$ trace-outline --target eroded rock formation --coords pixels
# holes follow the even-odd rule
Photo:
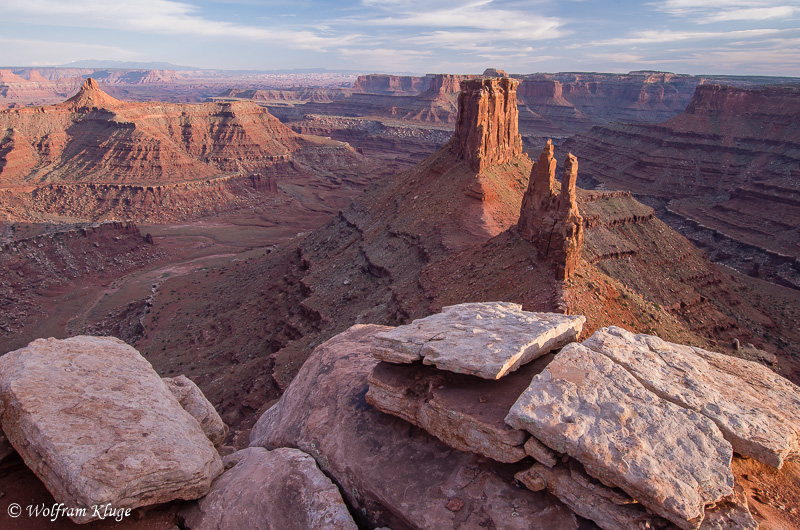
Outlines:
[[[86,510],[69,516],[77,523],[87,522],[99,518],[92,507],[110,504],[116,509],[132,508],[179,499],[196,499],[207,493],[214,478],[222,472],[222,460],[196,419],[184,410],[150,364],[133,348],[116,338],[79,336],[64,340],[40,339],[0,358],[0,425],[11,443],[56,499],[70,508]]]
[[[518,114],[516,92],[519,82],[509,78],[482,78],[462,82],[459,97],[459,112],[456,124],[452,148],[457,157],[465,160],[474,171],[479,172],[492,165],[505,163],[522,154],[522,141],[518,131]]]
[[[332,199],[352,183],[369,177],[354,175],[354,168],[365,168],[366,160],[345,144],[328,139],[298,135],[261,107],[251,102],[184,104],[121,101],[103,92],[91,77],[74,97],[56,105],[0,111],[0,205],[14,221],[45,218],[53,214],[92,220],[115,218],[145,220],[186,219],[264,203],[265,199],[317,201],[303,197],[311,187],[324,187]],[[281,192],[280,185],[293,186],[300,184],[305,188],[299,193]],[[347,183],[338,179],[347,175]]]
[[[796,229],[800,221],[800,155],[797,147],[800,142],[800,91],[797,86],[771,86],[748,88],[705,84],[697,87],[690,103],[684,112],[658,125],[632,124],[606,125],[568,139],[564,148],[581,153],[581,186],[629,190],[635,195],[647,196],[661,218],[710,254],[712,258],[740,271],[788,286],[800,289],[800,238]]]
[[[580,262],[584,238],[583,231],[583,219],[578,209],[576,187],[578,167],[577,158],[570,153],[566,155],[560,190],[557,186],[554,178],[556,166],[552,144],[549,139],[542,153],[532,169],[528,187],[524,196],[517,228],[520,234],[536,246],[539,258],[553,263],[559,280],[566,280],[572,276]]]
[[[411,428],[407,422],[374,409],[365,400],[368,375],[378,362],[368,352],[375,333],[389,329],[383,326],[357,325],[318,346],[280,400],[262,416],[251,432],[250,445],[269,448],[296,447],[314,456],[322,470],[338,483],[348,504],[359,514],[364,527],[419,528],[482,528],[576,530],[580,525],[568,509],[543,492],[533,492],[513,485],[504,465],[470,453],[454,450],[421,429]]]

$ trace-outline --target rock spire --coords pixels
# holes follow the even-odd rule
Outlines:
[[[579,263],[583,242],[583,220],[577,207],[576,186],[578,166],[577,158],[570,153],[566,155],[560,190],[555,182],[556,161],[553,155],[553,144],[549,139],[539,158],[532,169],[528,188],[524,194],[517,229],[524,238],[536,245],[539,258],[554,262],[558,279],[563,281],[571,277]]]
[[[461,91],[458,98],[458,112],[452,148],[457,157],[468,162],[472,170],[479,172],[490,166],[505,163],[522,153],[522,141],[518,131],[518,114],[516,92],[519,82],[509,78],[481,78],[461,81]]]
[[[90,77],[85,80],[78,93],[74,96],[65,102],[72,108],[79,109],[106,108],[114,106],[122,102],[102,91],[95,79]]]

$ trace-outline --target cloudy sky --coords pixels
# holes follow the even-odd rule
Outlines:
[[[564,71],[595,71],[618,72],[647,69],[688,73],[751,74],[800,76],[800,2],[796,0],[519,0],[345,0],[330,2],[311,0],[0,0],[0,64],[10,66],[61,64],[78,60],[160,61],[208,68],[269,69],[319,67],[360,71],[478,73],[490,66],[516,73]]]

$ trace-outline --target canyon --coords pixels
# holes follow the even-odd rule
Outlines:
[[[800,220],[800,184],[797,118],[800,113],[800,90],[795,86],[744,88],[716,85],[700,85],[686,110],[668,121],[655,125],[633,124],[603,126],[575,136],[565,143],[565,148],[585,153],[581,181],[587,187],[627,189],[656,209],[660,217],[710,253],[712,258],[745,273],[798,289],[800,285],[800,235],[797,230]]]
[[[575,482],[595,484],[577,459],[546,466],[550,449],[529,449],[543,462],[516,479],[531,488],[520,493],[509,477],[523,470],[481,460],[458,444],[448,447],[400,419],[388,419],[363,397],[375,362],[366,360],[372,337],[462,303],[506,302],[524,311],[583,316],[582,330],[572,339],[588,348],[613,325],[689,348],[704,348],[800,382],[800,294],[793,277],[795,155],[794,86],[724,88],[700,78],[652,72],[511,76],[493,69],[484,76],[361,76],[346,92],[332,87],[228,89],[212,102],[198,104],[127,102],[88,79],[69,100],[50,106],[9,109],[0,113],[0,203],[2,215],[0,343],[4,352],[23,347],[38,336],[114,335],[134,346],[163,378],[189,375],[231,428],[225,442],[235,446],[297,447],[313,456],[326,473],[338,475],[344,454],[357,455],[386,436],[408,441],[408,448],[372,455],[385,466],[399,454],[424,467],[427,454],[456,470],[448,483],[461,497],[436,498],[435,517],[501,521],[462,481],[471,472],[481,489],[508,492],[509,503],[528,510],[549,508],[564,528],[593,527],[540,488],[566,499]],[[756,522],[795,525],[797,514],[777,505],[800,498],[797,464],[788,461],[780,475],[737,457],[731,465]],[[428,517],[417,492],[413,510],[404,513],[397,493],[374,477],[343,474],[334,481],[359,524],[413,526]],[[302,427],[295,417],[331,407],[351,415],[340,425],[325,424],[321,414]],[[335,444],[369,429],[369,436],[345,450]],[[244,474],[256,451],[230,461]],[[315,427],[335,434],[324,447],[316,442]],[[179,504],[151,516],[174,520]],[[665,514],[682,524],[696,513]],[[304,391],[313,407],[297,412]],[[594,485],[601,497],[624,498]],[[714,262],[750,264],[735,270]],[[739,245],[735,254],[716,241]],[[674,189],[679,166],[682,190]],[[762,235],[751,228],[759,217]]]

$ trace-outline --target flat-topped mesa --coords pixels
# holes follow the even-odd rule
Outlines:
[[[509,78],[482,78],[462,81],[458,102],[458,114],[453,141],[452,149],[458,158],[466,160],[474,171],[479,172],[490,166],[505,163],[522,154],[522,141],[518,129],[518,114],[516,92],[519,82]]]
[[[551,261],[555,266],[557,278],[563,281],[571,277],[579,263],[584,238],[583,229],[583,220],[577,207],[576,186],[578,166],[577,158],[570,153],[566,156],[560,190],[556,188],[555,179],[556,160],[553,155],[553,145],[549,139],[539,158],[532,169],[528,188],[524,194],[517,229],[521,236],[536,245],[539,258]]]

